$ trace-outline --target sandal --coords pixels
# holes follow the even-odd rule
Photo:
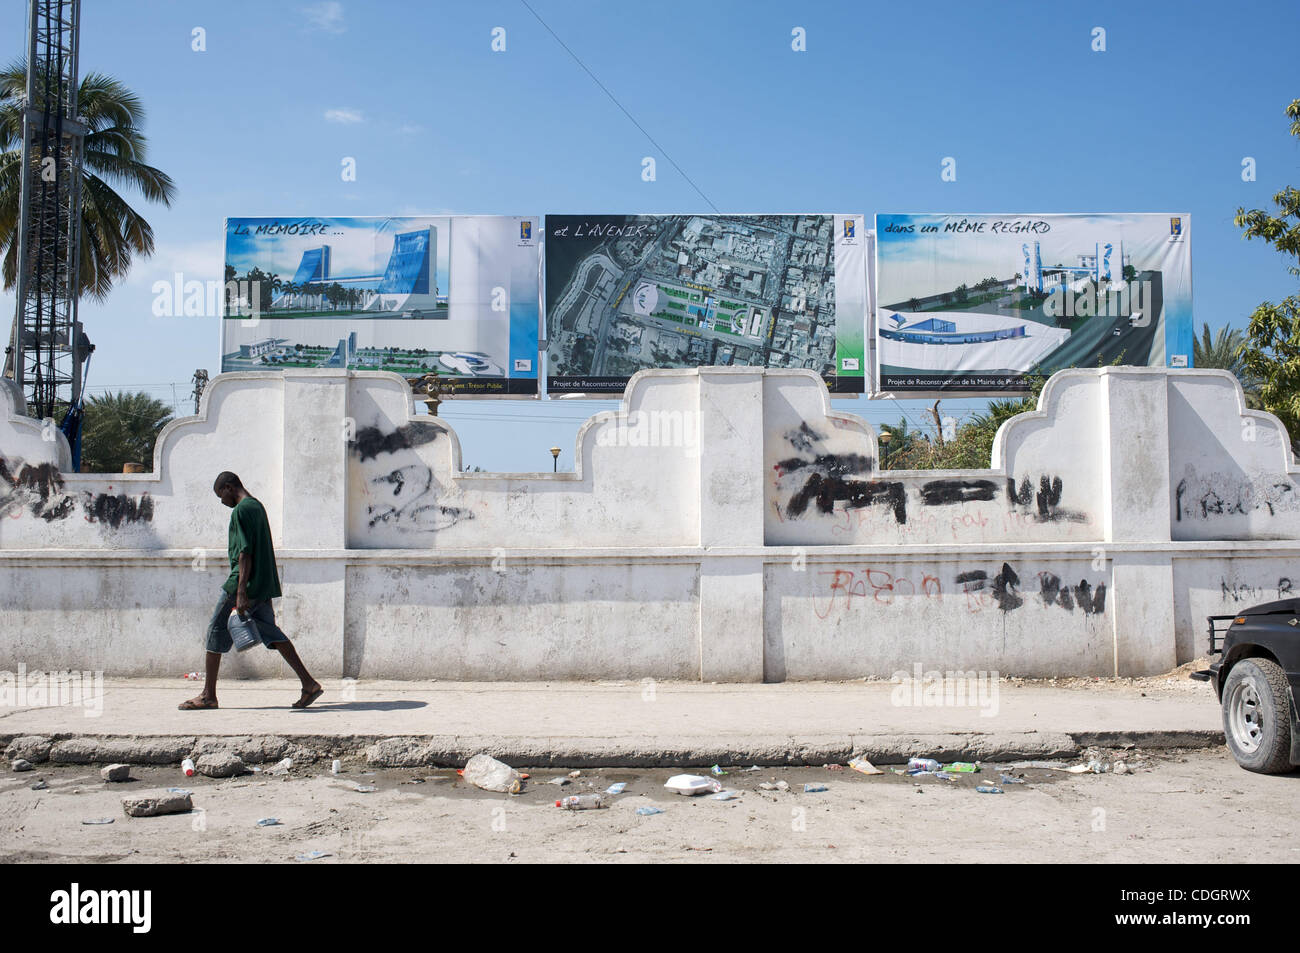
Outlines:
[[[324,691],[323,687],[317,687],[316,690],[310,693],[304,692],[297,702],[293,703],[291,707],[295,709],[303,709],[307,707],[320,697]]]
[[[199,697],[182,702],[177,709],[184,711],[214,709],[219,707],[215,701],[209,702],[201,697]]]

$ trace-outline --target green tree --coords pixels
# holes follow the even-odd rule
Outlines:
[[[1300,434],[1300,294],[1291,294],[1277,304],[1266,302],[1259,305],[1251,315],[1248,330],[1248,340],[1240,355],[1245,369],[1259,379],[1259,400],[1264,409],[1276,415],[1286,427],[1294,445]],[[1247,240],[1260,238],[1280,252],[1300,262],[1300,190],[1289,186],[1272,196],[1279,214],[1272,215],[1263,210],[1238,208],[1234,220]],[[1291,119],[1290,134],[1300,140],[1300,98],[1287,106],[1286,115]],[[1300,278],[1300,267],[1291,264],[1287,270],[1292,275]]]
[[[1237,377],[1244,391],[1248,406],[1255,408],[1260,407],[1259,388],[1262,381],[1245,366],[1242,352],[1247,343],[1246,333],[1239,329],[1219,328],[1212,338],[1208,323],[1204,323],[1202,337],[1193,339],[1193,367],[1228,370]]]
[[[78,94],[78,119],[90,129],[84,140],[81,198],[81,247],[78,294],[102,301],[106,298],[115,280],[127,275],[134,256],[147,257],[155,251],[152,226],[114,189],[134,189],[147,201],[170,206],[176,190],[173,181],[164,172],[145,163],[146,139],[143,133],[144,110],[138,97],[119,81],[101,73],[89,73],[80,83]],[[17,233],[20,210],[22,121],[26,92],[26,62],[21,60],[0,71],[0,247],[3,251],[3,284],[6,291],[16,284]],[[40,110],[42,101],[31,104]]]
[[[133,394],[120,392],[91,398],[86,401],[82,440],[81,472],[122,473],[124,463],[140,463],[151,469],[154,447],[159,431],[173,416],[168,406],[143,392]]]
[[[891,469],[906,468],[896,460],[906,459],[915,442],[921,435],[919,431],[909,430],[906,418],[901,416],[898,426],[884,424],[880,428],[880,444],[882,469]]]
[[[896,457],[891,448],[889,456],[889,469],[987,469],[991,464],[991,453],[995,435],[1003,423],[1018,414],[1036,409],[1040,395],[1047,378],[1036,372],[1030,379],[1030,393],[1023,397],[991,400],[985,412],[974,415],[971,421],[958,427],[951,440],[925,439],[919,432],[914,432],[904,451]]]

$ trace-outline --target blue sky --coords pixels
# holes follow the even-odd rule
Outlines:
[[[1300,154],[1282,110],[1300,94],[1293,47],[1300,30],[1300,5],[1290,2],[1236,4],[948,2],[917,4],[662,1],[648,6],[567,0],[476,2],[231,2],[208,4],[121,0],[83,5],[81,71],[106,71],[139,93],[148,111],[149,160],[175,178],[179,194],[172,208],[146,207],[159,246],[103,304],[82,303],[82,317],[97,348],[88,380],[92,391],[142,388],[185,411],[191,372],[218,366],[216,317],[154,317],[152,285],[157,280],[221,278],[222,221],[234,216],[690,212],[1101,212],[1180,211],[1192,214],[1195,322],[1241,326],[1256,305],[1296,290],[1282,258],[1259,242],[1245,243],[1231,221],[1237,206],[1272,208],[1272,193],[1300,182]],[[494,402],[448,404],[468,462],[489,469],[542,470],[555,443],[568,469],[580,420],[611,402]],[[897,421],[902,409],[919,425],[923,403],[857,400],[839,405],[876,423]],[[9,4],[3,43],[11,59],[23,53],[24,6]],[[943,406],[959,418],[981,404],[946,400]],[[956,159],[956,181],[940,180],[943,157]],[[656,158],[657,180],[642,181],[645,156]],[[1242,181],[1243,158],[1255,159],[1257,181]],[[1092,51],[1094,27],[1105,28],[1106,52]],[[806,32],[806,52],[790,49],[795,27]],[[495,27],[505,29],[505,52],[491,50]],[[206,51],[192,50],[193,29],[203,29]],[[339,174],[348,157],[355,159],[355,182]]]

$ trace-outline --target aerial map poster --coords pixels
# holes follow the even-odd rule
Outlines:
[[[822,376],[833,394],[862,394],[865,390],[866,267],[870,240],[861,215],[700,215],[547,215],[545,265],[548,393],[555,394],[605,394],[622,392],[629,378],[640,369],[720,365],[810,369]]]
[[[1031,376],[1066,368],[1118,364],[1166,367],[1190,367],[1193,341],[1190,216],[1183,214],[1100,214],[1029,215],[881,214],[876,216],[876,349],[878,391],[883,394],[935,395],[957,391],[966,397],[1028,390]]]
[[[224,316],[221,335],[222,372],[328,367],[391,371],[410,378],[433,373],[455,379],[456,396],[538,396],[539,218],[494,216],[369,218],[231,218],[226,220]]]

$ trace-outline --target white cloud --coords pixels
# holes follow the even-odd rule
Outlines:
[[[314,27],[323,31],[333,33],[343,33],[346,28],[343,22],[343,5],[335,0],[328,0],[300,9]]]
[[[328,109],[324,114],[324,117],[327,121],[341,123],[357,123],[363,121],[363,116],[359,111],[352,109],[344,108]]]
[[[181,273],[185,281],[224,280],[224,238],[192,242],[173,242],[159,241],[151,258],[136,257],[126,278],[114,286],[122,288],[150,288],[155,281],[174,281],[175,273]]]

